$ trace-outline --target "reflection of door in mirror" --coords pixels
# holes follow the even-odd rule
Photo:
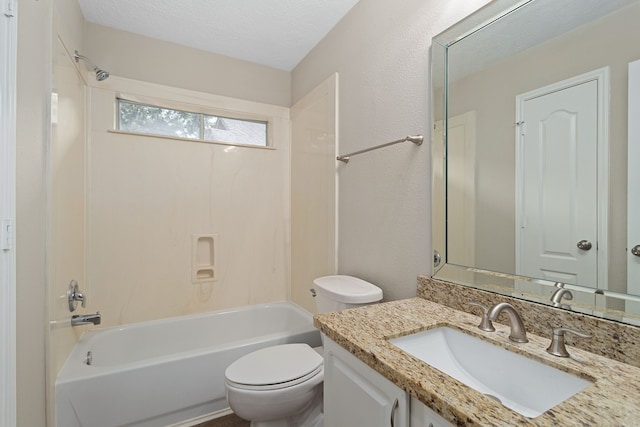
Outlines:
[[[627,258],[627,279],[628,285],[627,290],[628,294],[640,295],[640,255],[635,255],[640,253],[640,206],[640,76],[640,60],[629,63],[628,110],[628,187],[627,191],[628,199],[627,210],[628,229]],[[626,311],[631,311],[635,313],[640,313],[640,303],[628,301]]]
[[[597,248],[600,239],[598,221],[598,182],[599,112],[605,109],[599,105],[598,72],[579,76],[517,96],[517,120],[516,213],[516,272],[520,275],[543,278],[552,281],[606,289],[606,281],[598,281],[598,258],[607,255]]]
[[[432,138],[432,241],[434,252],[434,271],[441,267],[446,259],[441,258],[446,255],[445,250],[446,241],[445,238],[446,218],[445,199],[445,173],[444,122],[441,120],[434,122]]]
[[[447,176],[447,216],[448,220],[446,229],[447,255],[446,259],[447,263],[465,266],[475,266],[475,217],[476,182],[475,171],[475,110],[448,118],[446,153],[448,171]]]

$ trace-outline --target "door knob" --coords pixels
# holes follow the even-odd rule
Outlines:
[[[640,245],[636,245],[631,249],[631,253],[636,256],[640,257]]]
[[[589,250],[592,248],[592,243],[587,240],[582,240],[577,243],[577,247],[582,250],[588,251]]]

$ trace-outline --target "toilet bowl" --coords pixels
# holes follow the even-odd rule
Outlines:
[[[228,402],[232,410],[240,417],[251,422],[251,427],[323,427],[322,400],[322,390],[324,375],[322,352],[321,348],[315,349],[304,343],[280,345],[261,349],[243,356],[231,364],[225,371],[225,378]],[[318,313],[340,310],[374,303],[382,299],[382,290],[376,286],[356,277],[337,275],[322,277],[314,280],[315,289],[313,289]]]
[[[279,345],[258,350],[242,357],[231,364],[225,372],[228,403],[238,416],[251,422],[251,427],[282,427],[299,426],[322,427],[322,385],[324,377],[323,358],[308,345],[303,343]]]

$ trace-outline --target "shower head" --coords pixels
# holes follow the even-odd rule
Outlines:
[[[101,69],[97,69],[95,70],[96,74],[96,80],[98,81],[102,81],[108,78],[110,74],[108,73],[110,72]]]
[[[77,50],[74,53],[74,58],[76,62],[79,62],[79,60],[82,60],[89,64],[95,73],[97,81],[101,81],[106,80],[109,76],[110,75],[108,71],[103,70],[99,68],[94,64],[85,56],[79,54]]]

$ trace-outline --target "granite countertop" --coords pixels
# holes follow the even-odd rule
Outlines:
[[[378,372],[412,395],[455,425],[466,426],[489,426],[520,425],[543,426],[557,425],[566,426],[640,426],[640,368],[618,362],[568,345],[571,358],[561,358],[550,355],[545,351],[550,342],[549,338],[528,334],[529,342],[524,344],[512,343],[508,338],[510,327],[494,323],[496,332],[483,332],[477,328],[480,317],[416,297],[314,316],[314,324],[326,335]],[[449,326],[593,382],[590,386],[541,415],[532,419],[521,415],[430,366],[389,343],[388,339],[430,329],[439,326]]]

